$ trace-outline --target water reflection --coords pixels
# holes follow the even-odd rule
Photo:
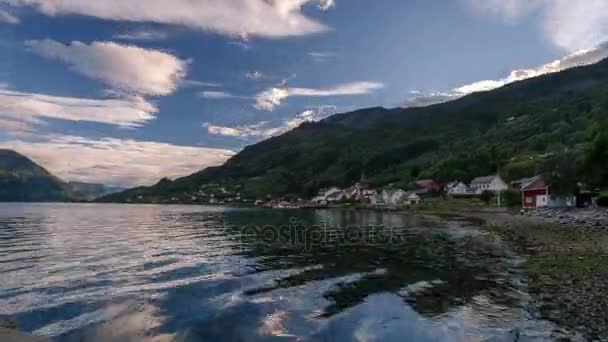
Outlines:
[[[485,341],[493,338],[508,341],[515,330],[534,340],[551,340],[552,325],[531,319],[525,309],[527,299],[521,277],[520,260],[500,239],[480,233],[471,223],[375,212],[238,210],[204,207],[85,205],[2,205],[0,212],[0,317],[16,319],[23,329],[61,341],[296,341],[402,341],[405,335],[412,341]],[[263,229],[252,235],[247,226],[288,226],[291,232],[308,238],[316,226],[335,237],[347,230],[358,239],[285,240],[268,239]],[[370,239],[370,228],[378,236],[389,232],[399,239]]]

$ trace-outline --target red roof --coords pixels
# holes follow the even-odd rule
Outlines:
[[[428,179],[429,180],[421,180],[416,182],[416,185],[421,188],[426,189],[433,190],[437,190],[441,188],[440,184],[437,181]]]

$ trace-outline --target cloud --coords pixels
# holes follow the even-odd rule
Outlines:
[[[542,28],[551,42],[557,46],[571,52],[593,48],[608,40],[608,1],[602,0],[587,0],[583,1],[561,0],[488,0],[484,1],[474,0],[463,0],[477,10],[504,16],[507,20],[514,20],[521,16],[535,12],[539,12]]]
[[[290,96],[326,97],[331,96],[348,96],[369,94],[374,90],[380,89],[384,87],[383,83],[375,82],[352,82],[325,89],[305,88],[290,88],[286,86],[270,88],[260,93],[256,96],[256,102],[254,107],[260,110],[271,111],[281,104],[282,100],[283,100]]]
[[[335,57],[335,54],[330,52],[309,52],[308,55],[313,61],[321,63],[326,62],[331,59]]]
[[[169,33],[165,31],[157,30],[137,30],[133,31],[129,31],[114,35],[112,38],[120,40],[139,41],[143,41],[164,40],[169,38]]]
[[[200,94],[201,97],[207,99],[215,100],[236,99],[247,99],[250,97],[236,95],[222,91],[202,91]]]
[[[0,117],[8,120],[34,123],[39,122],[43,119],[59,119],[63,120],[93,122],[126,127],[138,127],[155,118],[154,114],[158,111],[156,106],[138,96],[112,99],[96,99],[56,96],[7,90],[0,89]]]
[[[295,117],[284,120],[280,125],[274,126],[265,121],[254,124],[246,125],[240,125],[232,127],[213,125],[209,123],[204,123],[202,127],[207,128],[208,134],[242,138],[268,138],[282,134],[296,128],[306,122],[316,122],[333,115],[336,111],[336,106],[320,106],[316,108],[306,110]]]
[[[333,7],[335,7],[335,0],[320,0],[319,7],[322,10],[327,10]]]
[[[432,92],[425,94],[419,91],[414,91],[410,92],[410,96],[403,102],[402,106],[407,107],[421,107],[453,100],[457,99],[472,93],[492,90],[511,83],[551,73],[559,72],[567,69],[596,63],[608,57],[608,44],[604,44],[594,49],[580,51],[569,55],[561,59],[548,63],[536,68],[512,70],[507,77],[496,80],[485,80],[476,82],[466,85],[444,92]]]
[[[158,96],[171,94],[177,89],[179,82],[185,77],[188,62],[179,59],[169,53],[132,46],[121,45],[113,42],[95,42],[88,44],[76,41],[66,45],[49,39],[40,41],[29,41],[25,44],[33,51],[45,57],[58,60],[70,65],[73,70],[86,76],[103,82],[117,90],[143,95]]]
[[[213,82],[206,82],[194,80],[183,80],[180,84],[184,87],[200,87],[215,88],[219,88],[223,86],[222,84]]]
[[[242,138],[257,137],[268,137],[273,136],[276,132],[275,128],[269,127],[268,122],[259,122],[259,123],[247,125],[240,125],[231,127],[227,126],[223,126],[215,125],[208,123],[203,123],[203,127],[206,128],[209,134],[225,136]]]
[[[47,16],[81,15],[94,17],[109,20],[139,22],[149,22],[165,24],[180,25],[196,29],[215,32],[227,35],[246,35],[275,38],[306,35],[327,31],[328,27],[302,13],[302,6],[309,4],[317,4],[319,9],[324,10],[331,8],[334,4],[334,0],[172,0],[169,5],[166,0],[106,0],[102,1],[80,0],[0,0],[13,6],[30,6]]]
[[[4,131],[12,134],[17,133],[28,133],[34,131],[33,127],[28,123],[23,121],[11,119],[0,118],[0,131]]]
[[[76,181],[100,183],[111,185],[130,186],[146,184],[153,184],[163,177],[173,178],[187,175],[207,167],[221,164],[235,153],[229,150],[202,147],[182,146],[158,142],[127,140],[110,138],[92,139],[78,136],[60,135],[50,135],[36,141],[13,140],[0,142],[0,148],[6,148],[13,149],[31,158],[42,165],[54,174],[67,181]]]
[[[285,88],[271,88],[260,93],[256,97],[254,107],[260,110],[267,111],[272,111],[281,104],[281,101],[289,96],[289,90]]]
[[[20,23],[20,19],[19,18],[4,10],[1,10],[0,8],[0,23],[13,24],[18,24]]]
[[[262,79],[264,76],[265,75],[258,71],[250,71],[245,74],[246,79],[253,80],[253,81]]]

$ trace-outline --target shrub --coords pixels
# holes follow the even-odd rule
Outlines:
[[[597,201],[597,205],[603,207],[608,207],[608,195],[603,195],[599,197],[598,197]]]
[[[480,198],[482,201],[488,205],[489,205],[492,200],[494,197],[494,193],[486,190],[481,193]]]
[[[520,207],[522,204],[522,199],[521,194],[519,191],[515,190],[508,190],[501,193],[504,205],[508,206],[509,207]]]

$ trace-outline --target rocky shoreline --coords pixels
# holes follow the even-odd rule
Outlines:
[[[570,210],[544,208],[542,209],[537,209],[526,212],[526,215],[542,219],[549,222],[558,223],[562,225],[567,225],[578,230],[583,229],[588,229],[606,231],[608,232],[608,209],[602,208],[568,209]]]
[[[475,219],[483,219],[485,228],[513,242],[523,255],[527,257],[525,272],[532,299],[533,310],[542,318],[554,322],[560,326],[581,334],[589,341],[608,341],[608,274],[608,231],[605,224],[599,225],[595,224],[600,217],[604,217],[602,212],[588,210],[583,213],[582,210],[565,213],[542,211],[522,216],[505,214],[483,215],[474,215]]]

